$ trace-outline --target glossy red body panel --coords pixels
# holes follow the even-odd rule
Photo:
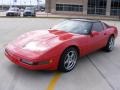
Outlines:
[[[95,36],[89,35],[83,35],[70,33],[62,31],[56,30],[40,30],[29,32],[19,37],[14,41],[8,44],[5,49],[5,55],[14,63],[20,66],[24,67],[28,69],[35,70],[56,70],[58,66],[60,58],[62,54],[65,49],[71,46],[73,46],[77,47],[80,53],[80,56],[82,56],[86,55],[103,47],[106,46],[108,40],[110,36],[111,35],[113,34],[116,38],[118,33],[116,28],[115,27],[111,27],[98,33],[98,35],[93,35]],[[32,51],[28,49],[24,49],[25,45],[30,42],[37,42],[38,44],[38,46],[45,47],[46,49],[42,51]],[[21,60],[23,59],[28,60],[28,62],[32,62],[37,63],[41,62],[48,61],[49,63],[35,65],[31,65],[24,63]]]

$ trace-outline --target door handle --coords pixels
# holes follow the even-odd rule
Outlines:
[[[107,35],[107,33],[104,33],[104,35]]]

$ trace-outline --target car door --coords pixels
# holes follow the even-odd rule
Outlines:
[[[104,47],[105,43],[105,38],[106,40],[105,33],[102,23],[101,25],[101,22],[94,22],[92,26],[91,33],[87,36],[88,40],[87,39],[88,49],[88,53],[92,52],[103,47]]]

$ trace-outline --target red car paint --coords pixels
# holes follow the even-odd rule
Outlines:
[[[62,54],[65,49],[71,46],[74,46],[78,48],[80,52],[80,56],[84,56],[105,46],[106,46],[108,40],[110,36],[111,35],[113,34],[116,38],[118,33],[116,28],[115,27],[111,27],[107,29],[100,32],[88,35],[83,35],[66,32],[58,30],[40,30],[29,32],[19,37],[14,41],[8,44],[5,49],[5,55],[14,63],[25,68],[32,70],[56,70],[58,66],[61,54]],[[44,50],[40,50],[36,51],[23,48],[29,43],[32,44],[31,42],[35,42],[39,47],[40,44],[40,46],[45,48]],[[23,59],[27,61],[27,62],[31,62],[33,64],[29,64],[22,61]]]

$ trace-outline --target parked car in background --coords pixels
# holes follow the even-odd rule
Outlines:
[[[35,7],[26,7],[23,13],[23,16],[36,16],[36,12]]]
[[[6,16],[20,16],[21,14],[20,9],[16,7],[10,7],[8,11],[6,12]]]
[[[45,11],[45,8],[41,8],[40,11],[43,12]]]

